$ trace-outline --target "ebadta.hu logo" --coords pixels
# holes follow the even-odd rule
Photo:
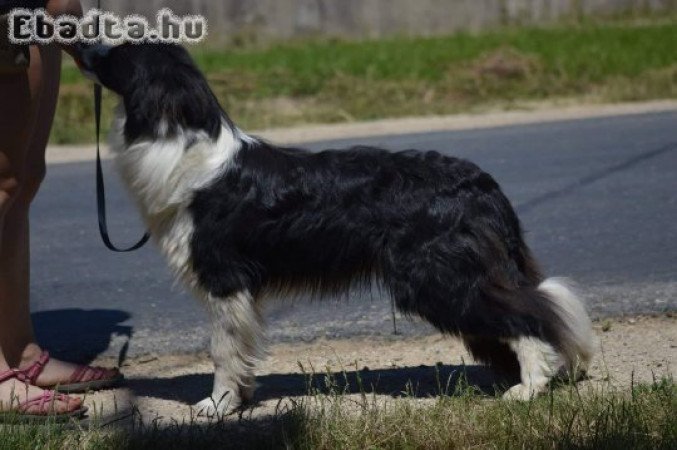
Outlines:
[[[115,45],[127,42],[133,43],[156,42],[179,43],[179,42],[194,43],[200,42],[206,37],[208,27],[207,20],[201,15],[176,16],[170,9],[164,8],[157,13],[154,26],[145,16],[129,15],[123,18],[113,13],[94,9],[90,10],[81,18],[69,15],[51,16],[42,9],[32,10],[17,8],[9,12],[9,40],[16,44],[28,44],[57,42],[64,44],[72,44],[76,42],[93,43],[100,42]]]

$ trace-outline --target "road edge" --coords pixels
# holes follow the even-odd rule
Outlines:
[[[677,111],[677,100],[659,100],[648,102],[566,106],[562,107],[538,106],[528,110],[519,110],[457,115],[398,118],[361,122],[302,126],[298,127],[252,131],[251,134],[282,145],[300,144],[318,141],[381,136],[391,136],[422,133],[493,128],[509,126],[589,119]],[[93,144],[86,145],[48,146],[46,154],[46,164],[59,164],[92,161],[96,158]],[[102,146],[102,155],[105,159],[110,157],[107,147]]]

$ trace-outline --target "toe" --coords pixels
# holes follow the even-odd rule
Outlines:
[[[213,417],[218,413],[217,408],[216,402],[211,398],[207,398],[197,403],[194,407],[195,411],[200,415],[208,417]]]
[[[75,412],[82,408],[83,403],[81,399],[75,397],[65,396],[60,398],[54,402],[54,408],[55,412],[62,414]]]
[[[509,389],[504,393],[503,398],[507,400],[528,401],[531,397],[531,393],[529,387],[521,384],[517,384],[519,385],[514,386]]]

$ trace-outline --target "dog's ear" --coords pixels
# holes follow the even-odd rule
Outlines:
[[[217,100],[199,71],[191,65],[179,67],[177,62],[172,60],[175,64],[165,64],[164,69],[159,65],[144,73],[143,88],[133,87],[125,97],[125,105],[127,118],[125,126],[127,137],[131,138],[152,130],[157,133],[162,129],[162,134],[170,136],[183,129],[204,130],[210,137],[217,138],[221,128],[223,113]]]
[[[119,95],[124,96],[136,69],[136,59],[133,50],[128,43],[117,46],[112,46],[104,44],[88,44],[80,43],[75,45],[74,58],[76,63],[84,76],[103,86]]]

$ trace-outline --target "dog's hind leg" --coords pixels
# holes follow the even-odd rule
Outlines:
[[[212,321],[211,354],[215,366],[213,391],[211,396],[196,405],[199,414],[210,416],[220,416],[231,413],[253,397],[255,386],[254,369],[263,352],[263,338],[264,330],[262,318],[255,300],[249,293],[243,291],[227,298],[208,297],[208,306]]]
[[[535,287],[506,287],[487,282],[482,272],[477,277],[477,282],[471,282],[467,278],[436,275],[442,271],[412,270],[408,273],[400,272],[398,277],[387,278],[398,307],[406,313],[418,315],[427,320],[442,332],[463,337],[469,349],[480,361],[496,366],[516,369],[515,359],[519,365],[520,383],[507,391],[504,398],[526,400],[545,391],[550,379],[561,371],[574,372],[586,368],[593,353],[593,338],[590,320],[580,299],[558,280],[547,280]]]
[[[562,359],[560,355],[550,344],[536,337],[521,337],[507,340],[508,345],[515,353],[519,362],[521,383],[517,384],[506,391],[502,398],[513,400],[528,400],[545,391],[550,380],[557,372],[562,363]]]
[[[520,371],[520,365],[516,354],[508,344],[495,337],[463,335],[461,337],[466,347],[473,357],[475,361],[489,366],[497,372],[504,376],[515,377],[519,375]]]

